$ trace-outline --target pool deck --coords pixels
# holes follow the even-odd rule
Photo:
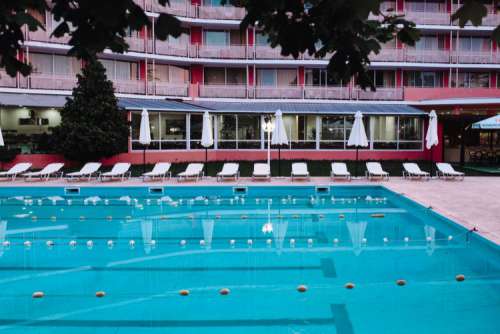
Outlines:
[[[429,181],[405,180],[399,177],[394,177],[387,181],[368,181],[364,179],[354,180],[350,182],[340,181],[332,182],[328,177],[314,177],[307,181],[296,181],[292,183],[288,178],[274,178],[270,181],[253,181],[249,178],[241,178],[236,182],[216,182],[215,178],[208,178],[195,182],[178,182],[174,179],[163,182],[143,182],[139,179],[133,179],[122,182],[69,182],[58,180],[52,180],[47,182],[1,181],[0,187],[39,186],[119,186],[147,186],[170,185],[181,186],[204,185],[210,186],[219,185],[274,185],[278,186],[295,185],[372,185],[377,184],[382,185],[393,191],[403,194],[409,198],[427,207],[431,205],[434,210],[469,229],[476,228],[479,234],[500,245],[500,177],[466,177],[464,181],[442,180],[433,179]]]

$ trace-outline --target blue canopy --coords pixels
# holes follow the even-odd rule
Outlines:
[[[500,130],[500,114],[489,118],[472,124],[472,129],[496,130]]]

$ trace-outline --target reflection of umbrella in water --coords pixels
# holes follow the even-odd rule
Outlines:
[[[363,240],[365,237],[365,233],[367,225],[367,221],[355,222],[354,222],[350,221],[352,222],[347,222],[347,228],[348,228],[353,247],[353,250],[356,256],[357,256],[361,253],[362,249],[362,244]]]
[[[278,254],[280,254],[283,247],[284,242],[286,235],[288,226],[288,222],[279,221],[278,223],[273,224],[273,229],[272,231],[274,238],[277,250],[278,250]]]
[[[436,230],[434,227],[427,225],[425,225],[424,228],[427,245],[426,251],[429,256],[432,255],[435,249],[435,236]]]
[[[210,249],[211,247],[212,240],[213,236],[214,224],[214,220],[212,219],[203,219],[202,221],[203,235],[204,239],[207,249]]]
[[[148,254],[151,252],[152,246],[152,240],[153,224],[151,220],[142,220],[141,223],[141,231],[143,240],[144,248],[145,253]]]
[[[0,221],[0,257],[3,256],[4,251],[3,247],[4,248],[3,244],[5,240],[7,228],[7,221]]]

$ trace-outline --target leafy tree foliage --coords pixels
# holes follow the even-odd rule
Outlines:
[[[367,70],[369,63],[368,55],[379,52],[380,45],[396,37],[404,43],[411,45],[420,37],[414,24],[391,12],[381,13],[380,6],[381,0],[224,0],[229,3],[246,7],[248,13],[242,23],[242,27],[257,26],[267,34],[272,46],[282,46],[282,54],[296,56],[304,52],[321,57],[331,57],[328,68],[331,75],[338,79],[348,80],[354,75],[363,87],[374,87]],[[30,13],[43,11],[48,8],[46,1],[52,2],[50,8],[56,20],[62,20],[52,34],[57,37],[69,35],[71,48],[69,53],[83,59],[90,59],[106,49],[119,53],[127,52],[128,46],[124,38],[128,30],[137,31],[145,27],[152,27],[151,19],[133,0],[0,0],[0,68],[5,68],[12,77],[18,72],[27,75],[31,70],[30,66],[19,61],[15,56],[21,47],[23,39],[22,28],[26,25],[30,31],[43,27]],[[461,0],[459,9],[451,16],[462,27],[470,22],[474,25],[480,25],[487,14],[487,10],[483,0]],[[170,35],[177,36],[181,33],[180,22],[172,15],[163,13],[156,19],[155,32],[157,39],[164,40]],[[500,43],[500,26],[493,31],[492,38]],[[383,16],[381,21],[368,19],[370,13]],[[170,0],[157,0],[161,5],[168,6]],[[500,0],[494,0],[495,7],[499,5]]]
[[[106,79],[105,70],[101,63],[94,59],[89,59],[82,73],[78,75],[78,82],[72,93],[72,97],[68,98],[64,107],[61,111],[62,123],[53,130],[54,142],[57,146],[56,151],[62,154],[68,159],[78,161],[93,161],[127,151],[129,131],[129,125],[126,119],[126,112],[117,106],[117,99],[114,94],[112,82]]]

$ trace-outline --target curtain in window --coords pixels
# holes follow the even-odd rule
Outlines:
[[[106,76],[111,80],[115,78],[115,74],[114,61],[112,60],[101,59],[100,61],[106,71]]]
[[[297,79],[297,70],[295,69],[278,69],[277,72],[277,82],[278,86],[286,86],[297,85],[298,80]]]
[[[51,75],[53,74],[53,60],[52,55],[44,54],[40,54],[32,53],[30,56],[30,61],[33,66],[33,73]]]
[[[115,75],[115,79],[122,80],[129,80],[132,78],[131,73],[131,67],[130,63],[126,62],[116,61],[115,64],[115,69],[116,71]],[[137,70],[136,73],[134,74],[137,74]]]
[[[189,79],[189,71],[186,69],[181,67],[170,65],[169,68],[170,82],[175,83],[187,83]]]

